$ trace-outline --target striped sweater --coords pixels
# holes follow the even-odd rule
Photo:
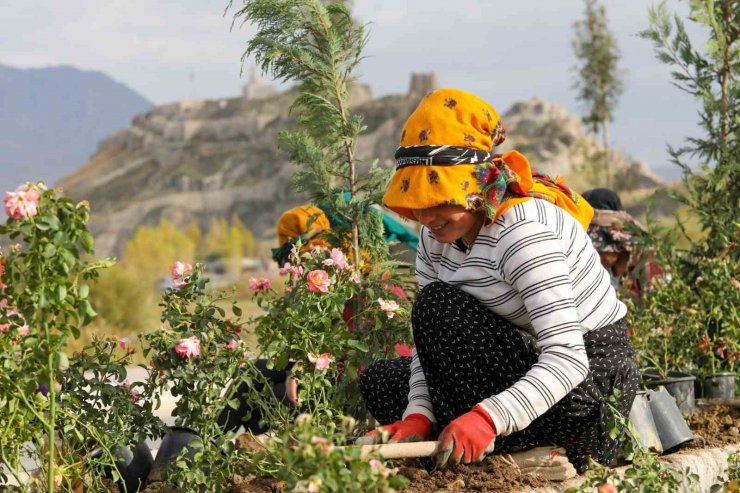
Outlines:
[[[458,287],[476,298],[496,314],[534,335],[537,341],[538,360],[524,376],[508,389],[481,402],[495,424],[498,434],[503,436],[524,429],[535,419],[543,414],[585,379],[589,368],[583,334],[617,321],[626,315],[626,306],[619,301],[596,251],[584,229],[571,215],[549,202],[539,199],[532,199],[510,208],[495,222],[483,226],[473,245],[465,251],[456,245],[437,242],[428,229],[422,227],[417,257],[417,276],[420,288],[434,281],[442,281]],[[414,349],[411,370],[409,403],[404,415],[420,413],[435,421],[422,367]]]

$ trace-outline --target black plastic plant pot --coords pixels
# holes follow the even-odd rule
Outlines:
[[[695,439],[702,439],[702,437],[691,432],[678,406],[674,397],[667,392],[665,388],[661,387],[656,390],[648,390],[647,397],[651,413],[664,451],[669,451],[682,444]]]
[[[164,435],[149,475],[149,481],[162,481],[169,470],[185,450],[184,456],[190,460],[194,459],[196,453],[203,450],[202,441],[198,433],[191,429],[183,427],[172,427],[168,433]]]
[[[143,489],[145,485],[153,463],[153,459],[150,448],[146,442],[141,442],[132,449],[128,447],[124,447],[113,450],[112,452],[116,459],[115,464],[119,474],[120,479],[118,482],[119,489],[123,493],[125,485],[125,493],[135,493]],[[113,475],[110,467],[106,467],[104,473],[107,478],[112,479]],[[93,457],[98,457],[103,454],[99,450],[92,453]]]
[[[735,397],[735,385],[736,373],[725,372],[706,376],[703,381],[703,397],[708,398],[726,398],[731,399]]]
[[[629,418],[637,434],[637,439],[644,448],[659,454],[663,452],[663,448],[650,407],[646,391],[639,391],[634,400],[630,411]]]
[[[696,377],[687,373],[676,371],[670,371],[667,377],[663,378],[658,372],[649,371],[642,373],[643,382],[647,388],[652,389],[663,386],[670,395],[674,397],[677,405],[683,415],[689,417],[695,412],[695,393],[694,384]]]

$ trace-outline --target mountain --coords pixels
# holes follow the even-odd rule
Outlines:
[[[13,189],[23,181],[42,180],[50,184],[71,172],[89,159],[99,141],[112,132],[129,126],[133,116],[149,109],[153,105],[143,97],[124,85],[115,81],[101,72],[81,70],[67,66],[32,69],[21,69],[0,65],[0,171],[0,192]]]
[[[90,226],[96,238],[96,247],[98,255],[120,255],[123,246],[139,225],[155,225],[162,219],[168,219],[183,227],[194,218],[204,229],[213,217],[230,217],[235,214],[260,237],[269,240],[274,237],[275,221],[284,210],[307,199],[290,190],[289,180],[296,169],[277,148],[277,133],[296,124],[288,111],[297,93],[290,91],[278,94],[267,94],[259,99],[236,98],[181,102],[156,107],[133,118],[132,126],[111,135],[101,142],[96,153],[88,163],[58,183],[75,200],[90,200],[92,215]],[[530,157],[534,167],[546,173],[579,177],[579,190],[591,185],[581,176],[600,145],[585,133],[578,118],[567,113],[563,106],[537,99],[516,103],[501,119],[507,124],[507,145],[521,150]],[[393,167],[393,157],[401,128],[421,96],[435,84],[433,79],[419,81],[416,73],[409,93],[373,99],[368,87],[356,91],[352,103],[353,110],[363,115],[367,129],[358,142],[356,156],[366,164],[377,158],[382,166]],[[629,189],[650,189],[661,183],[645,164],[614,151],[611,163],[614,173],[629,178]]]

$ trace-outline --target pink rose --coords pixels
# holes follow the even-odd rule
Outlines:
[[[308,353],[307,358],[308,356],[309,361],[314,364],[317,371],[322,371],[326,370],[330,366],[334,359],[331,357],[331,353],[326,352],[318,356],[313,353]]]
[[[291,271],[292,266],[290,262],[286,262],[279,270],[279,274],[280,276],[284,276],[292,272]]]
[[[193,268],[191,264],[178,261],[171,265],[171,274],[173,279],[180,278],[191,272]]]
[[[330,253],[330,258],[323,261],[323,265],[330,266],[334,266],[339,269],[346,269],[347,265],[346,257],[341,250],[337,248],[333,248]]]
[[[181,339],[175,348],[176,353],[182,358],[197,357],[200,353],[200,340],[194,336],[189,337]]]
[[[187,275],[191,273],[193,269],[192,265],[188,263],[184,263],[180,261],[178,261],[171,265],[172,284],[174,288],[180,288],[184,286],[187,282]]]
[[[315,435],[311,437],[310,442],[315,445],[321,445],[322,452],[326,454],[330,453],[334,449],[333,445],[327,438],[316,436]]]
[[[24,325],[18,328],[18,330],[19,334],[23,337],[25,337],[28,335],[29,331],[30,330],[28,325]]]
[[[130,397],[129,397],[132,404],[136,404],[140,398],[140,393],[137,389],[133,388],[131,389],[130,390]]]
[[[403,343],[397,343],[394,347],[397,355],[400,357],[411,357],[412,355],[412,351],[411,347],[407,344]]]
[[[597,493],[617,493],[617,488],[613,485],[609,483],[603,483],[597,487]]]
[[[381,308],[386,314],[389,319],[394,317],[395,313],[400,307],[396,301],[392,300],[383,300],[382,298],[378,298],[378,302]]]
[[[249,278],[248,285],[251,290],[256,292],[263,291],[267,290],[271,288],[271,281],[265,278],[259,279],[253,278]]]
[[[118,340],[118,346],[122,349],[126,349],[127,346],[131,344],[131,339],[128,337],[124,337]]]
[[[10,327],[10,324],[8,323],[4,323],[6,324],[0,324],[0,332],[7,333]]]
[[[37,215],[38,211],[39,192],[35,189],[22,186],[18,188],[15,192],[6,192],[5,201],[6,214],[11,218],[16,219],[20,219]]]
[[[307,275],[308,284],[310,291],[317,292],[321,292],[325,293],[328,292],[331,284],[331,281],[327,272],[323,270],[318,269],[310,272]]]
[[[226,345],[226,348],[230,351],[234,351],[237,347],[238,343],[237,340],[233,339]]]

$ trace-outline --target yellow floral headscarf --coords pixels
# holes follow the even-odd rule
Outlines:
[[[532,171],[526,157],[515,151],[494,155],[493,149],[505,140],[505,128],[494,108],[478,97],[462,90],[445,88],[436,90],[427,95],[408,119],[402,131],[400,146],[395,153],[397,168],[383,198],[383,203],[392,210],[415,221],[412,211],[446,204],[461,205],[470,210],[485,210],[487,217],[494,220],[514,205],[534,197],[544,199],[568,211],[586,230],[594,210],[576,193],[567,188],[560,178],[554,179]]]

